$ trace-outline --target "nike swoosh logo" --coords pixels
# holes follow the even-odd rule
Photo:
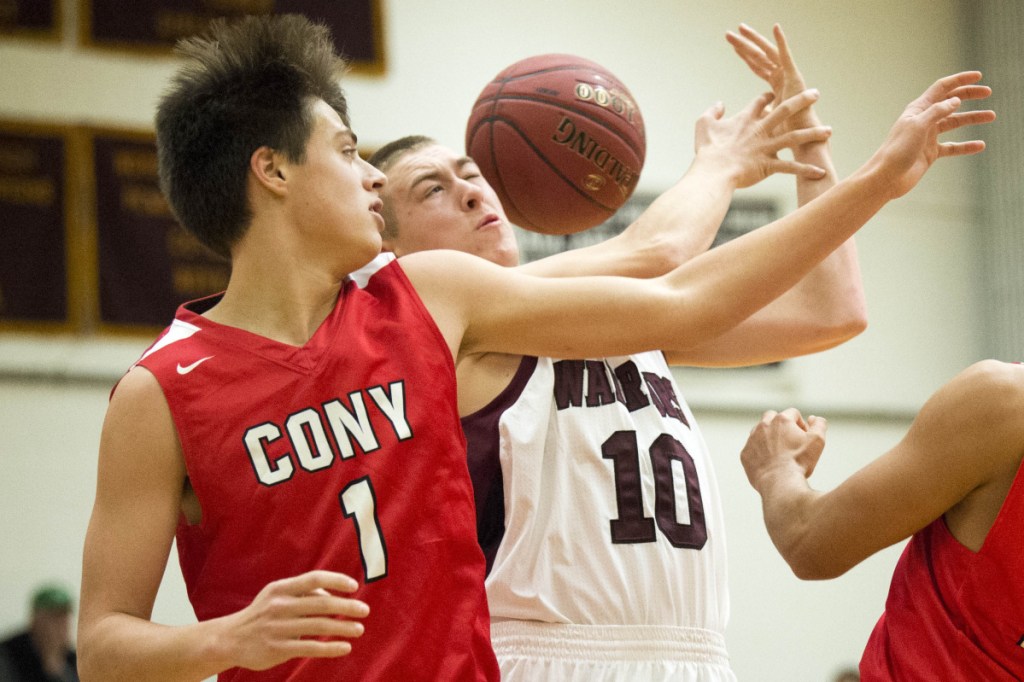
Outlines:
[[[192,371],[202,363],[215,356],[211,355],[200,359],[186,366],[182,366],[179,362],[177,365],[177,370],[178,374],[183,375],[190,373]]]

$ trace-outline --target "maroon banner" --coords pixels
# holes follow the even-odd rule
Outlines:
[[[350,58],[354,70],[381,73],[384,67],[383,33],[381,23],[380,0],[131,0],[80,0],[80,19],[83,43],[96,46],[170,49],[179,39],[203,32],[211,20],[222,17],[228,18],[249,15],[299,13],[324,23],[331,28],[338,51]]]
[[[0,0],[0,34],[9,34],[29,36],[50,37],[54,38],[58,37],[60,25],[60,9],[59,0]]]
[[[0,124],[0,322],[63,323],[69,320],[66,212],[66,169],[67,159],[66,138],[61,132]]]
[[[522,263],[526,263],[569,250],[590,246],[618,235],[644,212],[658,196],[652,193],[638,192],[633,195],[620,209],[605,222],[587,230],[569,235],[547,235],[516,227],[516,231]],[[774,200],[751,197],[733,199],[712,244],[712,248],[776,220],[779,216],[779,208]]]
[[[225,289],[230,269],[228,263],[201,244],[178,224],[158,186],[156,146],[152,134],[103,131],[94,131],[91,144],[95,185],[100,321],[103,325],[139,325],[162,327],[170,322],[179,303]]]

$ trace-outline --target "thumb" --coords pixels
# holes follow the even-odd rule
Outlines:
[[[812,433],[824,439],[827,431],[827,420],[823,417],[822,417],[812,415],[807,418],[808,430],[807,428],[808,433]]]
[[[719,101],[706,110],[702,115],[702,117],[708,117],[716,120],[721,119],[724,114],[725,108],[723,102]]]

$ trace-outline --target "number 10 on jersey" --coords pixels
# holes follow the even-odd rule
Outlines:
[[[644,516],[643,493],[639,448],[635,431],[617,431],[602,444],[602,458],[613,460],[618,518],[610,520],[612,542],[618,544],[656,542],[655,524],[672,545],[678,548],[701,549],[708,539],[699,480],[693,458],[679,441],[667,433],[659,435],[648,449],[654,479],[655,519]],[[689,523],[679,523],[676,512],[676,477],[673,471],[673,461],[681,465],[690,515]]]

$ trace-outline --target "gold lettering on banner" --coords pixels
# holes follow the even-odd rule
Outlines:
[[[146,185],[133,185],[129,184],[123,187],[120,197],[121,206],[126,212],[147,217],[174,217],[165,198],[158,188]]]
[[[0,202],[17,205],[24,205],[40,207],[52,207],[55,201],[56,193],[56,188],[53,180],[45,177],[0,177]]]
[[[225,14],[229,13],[238,14],[270,14],[273,10],[274,4],[274,0],[203,0],[202,5],[207,9],[214,13]]]
[[[7,147],[0,147],[0,171],[15,173],[24,173],[36,169],[39,164],[39,158],[38,154],[34,148],[30,146],[15,143]]]
[[[164,40],[176,40],[180,38],[192,36],[203,32],[209,24],[210,17],[197,15],[196,13],[165,10],[159,10],[154,19],[154,29],[157,36]]]
[[[166,239],[167,252],[173,258],[177,259],[196,258],[201,259],[210,257],[210,250],[178,224],[167,230]]]
[[[256,15],[265,15],[273,12],[274,0],[203,0],[201,12],[178,11],[163,9],[158,11],[154,19],[154,28],[157,36],[164,40],[175,40],[204,32],[212,19],[218,16],[251,14]]]
[[[158,161],[156,152],[147,150],[130,150],[124,149],[116,151],[113,157],[113,165],[116,175],[121,179],[158,178]]]

